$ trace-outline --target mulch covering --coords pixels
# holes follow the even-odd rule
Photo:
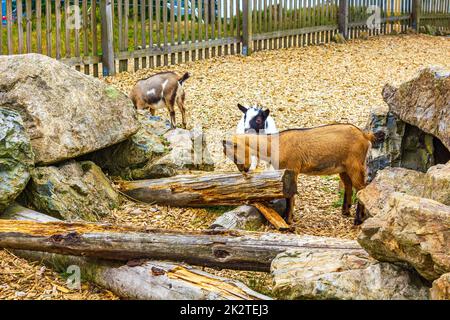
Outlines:
[[[193,76],[185,83],[186,97],[186,107],[190,116],[190,127],[201,126],[207,135],[210,150],[221,154],[220,140],[226,135],[233,132],[241,115],[235,104],[258,104],[269,108],[279,130],[298,127],[310,127],[337,122],[349,122],[363,128],[367,122],[371,108],[385,106],[381,96],[382,87],[386,83],[398,84],[412,77],[420,68],[431,65],[440,65],[450,69],[450,38],[422,35],[400,35],[350,41],[346,44],[333,44],[254,53],[251,57],[232,56],[222,57],[153,70],[141,70],[136,73],[124,73],[104,79],[127,93],[137,80],[164,70],[174,70],[181,74],[188,70]],[[343,217],[340,212],[338,177],[333,176],[317,177],[300,176],[294,221],[294,233],[355,239],[360,229],[353,226],[353,217]],[[115,295],[85,283],[80,292],[64,292],[65,281],[55,273],[37,264],[31,264],[5,251],[0,251],[0,299],[113,299]],[[163,228],[191,230],[207,228],[226,208],[193,209],[189,208],[169,208],[164,206],[137,204],[127,200],[105,222]],[[256,290],[270,295],[271,280],[269,275],[263,273],[205,269],[209,272],[241,280]],[[233,163],[218,155],[215,162],[217,171],[236,170]],[[277,232],[271,226],[267,225],[258,231]],[[166,110],[158,110],[157,114],[167,118]],[[181,122],[177,111],[177,121]]]

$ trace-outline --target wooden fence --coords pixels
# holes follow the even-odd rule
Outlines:
[[[0,8],[2,19],[0,26],[0,54],[42,53],[60,60],[88,74],[99,76],[100,70],[106,75],[133,69],[140,69],[210,58],[216,56],[241,53],[247,55],[254,51],[265,50],[330,42],[334,35],[339,32],[347,38],[359,38],[362,34],[373,35],[403,32],[408,28],[429,25],[442,29],[450,29],[450,0],[100,0],[24,0],[20,1],[6,0]]]

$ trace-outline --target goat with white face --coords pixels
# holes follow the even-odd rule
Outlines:
[[[146,79],[139,80],[135,85],[130,93],[130,97],[135,107],[139,109],[143,109],[148,108],[153,116],[155,115],[156,109],[158,109],[166,107],[169,112],[171,121],[171,125],[174,129],[176,123],[174,107],[175,103],[176,103],[181,112],[183,128],[186,128],[186,113],[184,105],[185,97],[183,86],[184,81],[190,77],[189,72],[180,77],[175,72],[163,72],[154,75]]]
[[[237,134],[253,133],[260,134],[273,134],[278,132],[274,119],[270,115],[270,110],[268,109],[264,110],[257,106],[246,107],[238,103],[239,110],[245,114],[242,117],[237,126],[236,131]],[[250,170],[255,170],[258,165],[259,159],[255,156],[251,156],[251,165]]]

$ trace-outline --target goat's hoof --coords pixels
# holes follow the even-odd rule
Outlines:
[[[362,224],[362,220],[360,219],[355,219],[354,222],[354,226],[357,226]]]
[[[347,217],[350,216],[350,211],[342,211],[342,215]]]

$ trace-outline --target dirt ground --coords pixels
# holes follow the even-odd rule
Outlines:
[[[420,68],[431,65],[440,65],[450,70],[450,38],[421,35],[379,36],[368,40],[354,40],[345,45],[333,44],[254,53],[251,57],[229,56],[169,67],[141,70],[136,73],[124,73],[104,79],[127,93],[137,80],[164,70],[172,70],[182,73],[188,70],[193,76],[185,83],[186,97],[186,107],[190,116],[189,126],[194,127],[201,126],[206,133],[213,153],[220,149],[220,139],[225,135],[233,132],[241,116],[236,104],[257,104],[269,108],[279,129],[309,127],[337,122],[349,122],[363,128],[367,122],[371,109],[385,105],[381,96],[382,86],[387,83],[398,84],[412,77]],[[333,176],[317,177],[300,176],[298,186],[299,194],[297,198],[294,219],[294,233],[347,238],[355,238],[360,228],[353,227],[353,217],[343,217],[340,213],[338,178]],[[110,292],[85,284],[81,291],[64,293],[57,288],[64,288],[64,281],[58,274],[46,269],[43,276],[36,278],[43,266],[31,264],[5,251],[0,251],[0,299],[33,299],[37,298],[66,299],[76,298],[83,299],[116,299]],[[126,201],[106,222],[178,229],[206,229],[226,208],[196,209],[143,205]],[[271,283],[269,275],[261,273],[204,269],[219,275],[233,277],[266,294],[270,294]],[[218,156],[216,160],[216,171],[236,170],[231,162]],[[275,231],[271,226],[265,226],[260,231]],[[166,110],[160,110],[158,114],[167,118]],[[28,281],[17,281],[25,277]],[[51,290],[54,295],[44,290]]]

